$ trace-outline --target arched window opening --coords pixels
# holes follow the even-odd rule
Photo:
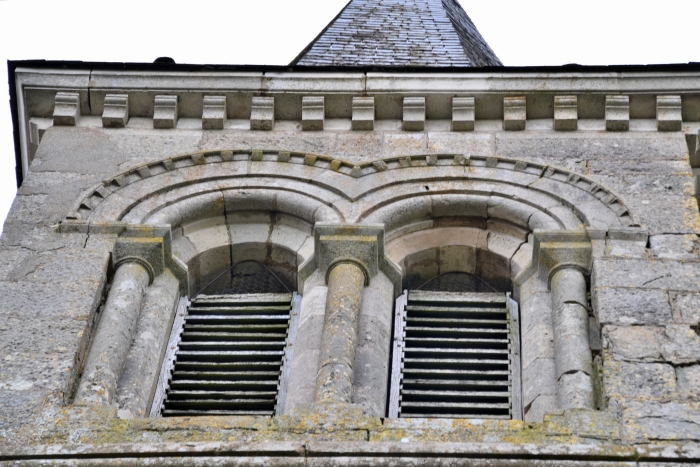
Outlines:
[[[208,282],[194,294],[191,300],[182,302],[175,322],[151,414],[156,416],[229,415],[247,415],[270,416],[283,412],[293,340],[297,325],[300,296],[293,292],[296,270],[278,262],[270,264],[254,259],[242,259],[217,274],[208,274]],[[199,262],[200,271],[208,266]]]
[[[440,274],[406,290],[397,300],[394,328],[394,343],[390,383],[389,418],[477,418],[522,419],[520,371],[519,317],[517,303],[510,298],[510,293],[503,291],[506,280],[496,280],[494,285],[475,274],[465,272],[453,271]],[[420,275],[409,269],[409,277],[403,283],[414,284]],[[411,264],[409,257],[405,263]]]

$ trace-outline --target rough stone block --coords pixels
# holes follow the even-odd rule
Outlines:
[[[227,101],[226,96],[204,96],[203,101],[202,126],[203,130],[222,130],[227,119]]]
[[[622,412],[622,422],[626,438],[641,442],[668,440],[675,442],[680,440],[691,441],[700,441],[700,408],[697,403],[667,402],[657,402],[656,401],[633,401],[626,403]]]
[[[700,293],[669,292],[674,321],[679,323],[696,324],[700,323]]]
[[[611,324],[618,325],[629,325],[648,324],[663,325],[668,323],[672,320],[671,309],[666,291],[656,289],[616,288],[595,288],[592,299],[594,311],[601,325]]]
[[[691,366],[682,366],[676,368],[677,383],[679,396],[686,399],[700,399],[700,365],[693,365]]]
[[[557,395],[540,395],[532,403],[524,408],[524,421],[532,423],[540,423],[544,421],[545,415],[554,413],[558,410]]]
[[[154,110],[153,127],[159,129],[171,129],[176,127],[178,119],[178,97],[174,95],[156,95],[154,103]]]
[[[670,325],[666,326],[664,336],[666,339],[662,347],[662,351],[663,359],[676,365],[680,365],[700,362],[700,335],[688,325]]]
[[[302,130],[307,131],[320,131],[324,129],[325,113],[325,98],[322,96],[304,96],[302,99]]]
[[[425,97],[404,97],[403,102],[403,129],[406,131],[423,131],[425,127],[426,112],[425,105]]]
[[[605,253],[607,256],[626,257],[633,257],[640,258],[647,255],[647,251],[646,247],[648,238],[645,232],[644,234],[638,238],[633,237],[627,238],[622,238],[612,235],[607,235],[605,247]]]
[[[616,399],[670,400],[676,397],[676,376],[673,366],[667,364],[649,363],[633,363],[613,361],[607,361],[604,367],[604,385],[607,396]]]
[[[572,131],[577,130],[578,118],[578,103],[577,96],[554,96],[554,129],[557,131]]]
[[[539,324],[527,330],[523,330],[521,334],[521,354],[522,366],[525,367],[537,359],[547,358],[554,359],[554,342],[552,326],[545,324]]]
[[[629,96],[610,95],[606,97],[605,115],[606,125],[607,131],[629,131],[629,120],[630,116],[629,111]]]
[[[696,292],[700,291],[700,283],[697,279],[700,269],[700,262],[685,262],[668,260],[610,259],[597,259],[594,264],[592,281],[594,288],[599,286],[614,287],[625,287],[645,289],[668,289],[682,291],[691,291]]]
[[[374,129],[375,110],[374,97],[353,97],[352,104],[352,130],[370,131]]]
[[[523,387],[523,404],[526,408],[530,403],[542,395],[551,395],[556,396],[557,392],[557,387],[555,373],[555,364],[553,359],[543,358],[534,361],[527,366],[523,367],[522,374],[523,379],[522,383]]]
[[[653,255],[659,258],[679,260],[698,259],[700,256],[700,242],[697,235],[693,234],[681,234],[677,235],[655,235],[650,237],[650,244]]]
[[[505,97],[503,102],[504,112],[503,129],[507,131],[520,131],[525,130],[526,124],[526,97]]]
[[[475,97],[454,97],[452,100],[452,114],[451,131],[473,131],[475,122]]]
[[[275,121],[275,97],[253,97],[251,106],[250,127],[251,130],[256,130],[269,131],[273,129]]]
[[[657,96],[657,127],[659,131],[680,131],[682,127],[681,96]]]
[[[60,126],[75,126],[77,121],[80,117],[80,97],[79,93],[63,92],[56,92],[53,116],[53,125]]]
[[[662,351],[661,347],[664,339],[663,335],[664,327],[642,326],[606,326],[603,331],[606,346],[610,351],[616,360],[620,360],[634,362],[660,362],[662,359]]]
[[[128,94],[106,94],[104,101],[104,108],[102,118],[102,123],[104,127],[117,128],[125,127],[129,118],[129,103]]]

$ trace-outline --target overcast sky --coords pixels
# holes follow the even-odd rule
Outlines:
[[[0,0],[0,61],[30,59],[130,62],[152,62],[157,56],[170,56],[178,63],[240,64],[288,64],[346,4],[348,0],[255,0],[199,1],[182,4],[157,0],[123,0],[118,2],[80,1]],[[695,24],[700,16],[700,0],[670,0],[649,3],[646,8],[639,0],[589,0],[585,1],[539,0],[459,0],[481,33],[505,65],[630,64],[700,62],[700,51]],[[14,174],[14,154],[6,66],[1,66],[0,143],[0,221],[4,222],[16,190]]]

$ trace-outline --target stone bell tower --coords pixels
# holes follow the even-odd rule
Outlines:
[[[516,68],[504,67],[456,0],[352,0],[289,66],[10,62],[11,96],[17,144],[18,192],[0,239],[0,465],[267,465],[334,466],[394,465],[669,466],[698,464],[700,435],[700,231],[695,172],[700,169],[700,68],[696,65]]]

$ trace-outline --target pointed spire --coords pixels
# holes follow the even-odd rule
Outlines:
[[[331,22],[301,53],[291,64],[305,66],[419,66],[443,67],[462,66],[503,66],[500,61],[480,34],[469,17],[456,0],[351,0]]]

